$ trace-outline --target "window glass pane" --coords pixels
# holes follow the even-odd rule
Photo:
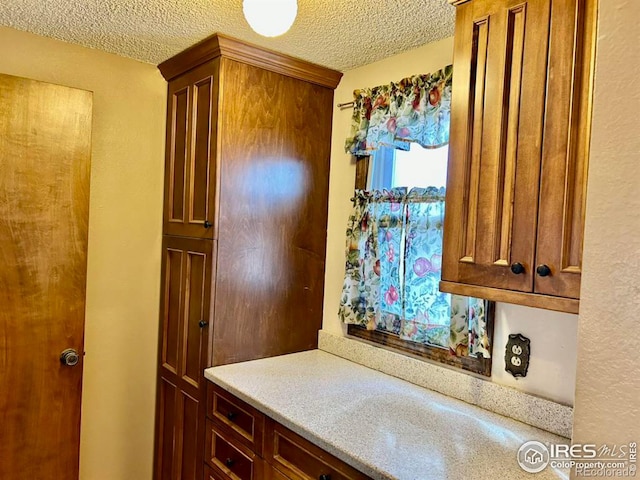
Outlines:
[[[405,324],[406,332],[400,333],[400,318],[383,310],[378,318],[377,329],[401,336],[410,341],[428,344],[448,349],[450,314],[450,295],[439,292],[438,287],[442,245],[441,236],[443,208],[442,202],[433,204],[413,205],[412,208],[426,209],[437,217],[414,212],[414,220],[423,222],[419,237],[425,245],[414,245],[410,250],[417,258],[412,258],[410,252],[408,268],[412,268],[410,275],[417,268],[428,264],[430,271],[418,271],[417,275],[408,286],[404,300],[406,312],[412,312],[412,316]],[[409,152],[390,148],[380,148],[372,155],[368,183],[369,190],[378,190],[405,187],[409,190],[415,187],[445,187],[447,170],[448,146],[435,149],[426,149],[417,144],[412,144]],[[381,294],[387,293],[384,268],[381,268]],[[403,229],[401,242],[403,252],[407,240]],[[382,262],[382,266],[386,266],[388,252]],[[428,230],[431,233],[426,240],[425,235]]]

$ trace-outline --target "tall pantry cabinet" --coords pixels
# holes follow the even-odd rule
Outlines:
[[[317,332],[321,326],[324,273],[330,146],[333,91],[341,77],[340,73],[216,34],[158,66],[169,83],[167,123],[157,406],[155,480],[190,480],[203,478],[206,392],[203,370],[208,367],[317,348]]]

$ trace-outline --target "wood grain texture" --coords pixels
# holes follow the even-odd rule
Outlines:
[[[457,8],[454,66],[456,73],[453,86],[452,123],[444,239],[443,280],[448,281],[528,292],[533,291],[538,195],[547,62],[547,46],[550,17],[550,0],[545,0],[474,0]],[[509,267],[516,262],[525,265],[525,272],[519,275],[513,274]]]
[[[502,302],[533,307],[569,313],[577,314],[579,310],[579,301],[575,299],[531,293],[511,291],[504,289],[486,287],[446,281],[440,281],[440,291],[448,293],[487,299],[498,302]]]
[[[217,152],[217,122],[219,82],[219,60],[214,60],[191,71],[169,83],[168,90],[164,208],[163,234],[199,238],[217,238],[216,210],[218,189]]]
[[[332,105],[332,90],[224,58],[222,62],[221,163],[218,266],[215,287],[215,322],[212,366],[316,348],[318,331],[322,322],[322,312]]]
[[[92,96],[89,92],[0,74],[0,252],[0,384],[4,393],[0,396],[0,479],[27,478],[73,480],[78,479],[81,393],[82,379],[91,142]],[[65,348],[74,348],[80,355],[80,362],[74,367],[62,366],[59,357]]]
[[[325,475],[332,480],[364,480],[368,477],[285,427],[269,418],[267,418],[266,426],[265,461],[275,467],[287,477],[294,479],[313,480],[318,479]]]
[[[579,298],[582,263],[582,254],[588,162],[591,127],[591,116],[596,37],[597,2],[593,0],[562,0],[553,2],[552,16],[557,20],[552,24],[550,43],[550,53],[547,115],[545,121],[537,251],[536,264],[547,264],[553,273],[546,277],[537,276],[535,280],[535,292]]]
[[[211,470],[215,472],[223,478],[231,480],[261,480],[264,478],[263,469],[263,462],[262,458],[249,448],[230,435],[227,429],[207,420],[205,454],[205,460]]]
[[[215,265],[216,241],[166,236],[163,240],[163,266],[161,282],[160,336],[156,420],[156,454],[154,479],[189,480],[202,478],[202,447],[204,440],[204,424],[206,391],[204,383],[203,371],[207,363],[210,345],[211,299],[211,280]]]
[[[187,71],[220,56],[277,73],[332,89],[336,88],[343,73],[254,45],[220,34],[214,34],[188,49],[162,63],[158,67],[166,80],[171,80]]]
[[[235,439],[246,446],[259,455],[262,455],[264,439],[264,428],[265,416],[250,405],[227,392],[213,383],[209,383],[208,387],[207,402],[207,416],[216,424],[222,428],[226,428]]]
[[[331,85],[337,84],[341,74],[241,44],[225,37],[213,37],[164,65],[178,69],[170,73],[165,178],[164,245],[159,379],[175,386],[172,412],[164,412],[159,388],[156,440],[155,479],[164,478],[166,461],[172,463],[168,473],[176,480],[200,479],[204,469],[213,478],[229,478],[229,471],[201,466],[205,440],[204,422],[207,400],[201,377],[204,367],[316,348],[322,317],[329,164],[333,91],[317,78],[329,75]],[[260,444],[239,435],[242,426],[250,428],[242,415],[228,425],[219,419],[218,426],[241,444],[261,451]],[[201,336],[196,325],[200,318],[208,323]],[[182,397],[196,400],[199,406],[187,409],[191,403],[180,402]],[[173,425],[171,429],[162,427],[165,416]],[[189,417],[199,419],[195,427],[186,421]],[[173,447],[170,452],[162,447],[169,442]],[[193,450],[198,452],[196,457],[186,455]],[[256,421],[254,435],[259,435]]]

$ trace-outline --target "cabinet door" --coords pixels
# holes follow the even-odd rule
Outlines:
[[[165,236],[163,244],[163,261],[161,297],[158,400],[156,431],[156,480],[192,480],[202,478],[203,447],[204,441],[205,390],[203,371],[208,361],[211,277],[215,251],[214,241]]]
[[[175,375],[181,389],[194,391],[203,388],[203,371],[206,366],[208,349],[211,287],[211,275],[215,250],[213,241],[166,236],[163,243],[163,256],[161,320],[160,365],[163,375]]]
[[[442,278],[446,281],[527,292],[533,292],[533,276],[547,60],[550,0],[474,0],[457,7],[450,153],[446,205],[443,269]],[[518,262],[523,268],[519,274],[513,273],[510,266]]]
[[[216,146],[217,103],[218,93],[218,68],[219,60],[213,60],[169,82],[165,175],[164,234],[201,238],[215,238],[215,198],[217,189]]]
[[[547,271],[540,269],[544,276],[536,275],[534,292],[573,298],[579,298],[581,271],[587,172],[591,119],[591,99],[595,46],[596,14],[596,0],[554,0],[552,13],[553,20],[550,38],[548,99],[547,116],[545,121],[537,252],[536,265],[549,267]]]
[[[178,388],[171,379],[160,376],[158,382],[158,402],[156,436],[156,451],[155,480],[199,480],[202,476],[202,436],[204,432],[203,420],[200,401]]]

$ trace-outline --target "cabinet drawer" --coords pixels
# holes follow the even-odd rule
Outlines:
[[[265,460],[289,478],[293,480],[316,480],[320,478],[329,478],[333,480],[356,480],[367,479],[368,477],[286,428],[270,419],[267,418],[265,452]]]
[[[263,475],[262,468],[262,459],[249,449],[249,448],[233,439],[228,433],[226,429],[220,429],[212,421],[207,421],[207,432],[205,456],[206,463],[212,468],[213,472],[226,479],[237,480],[261,480]]]
[[[254,451],[258,456],[262,455],[263,446],[264,428],[265,416],[254,408],[227,392],[219,386],[210,383],[208,387],[208,415],[216,424],[220,424],[229,428],[234,438]]]

